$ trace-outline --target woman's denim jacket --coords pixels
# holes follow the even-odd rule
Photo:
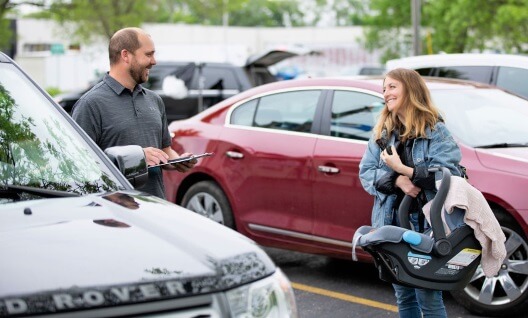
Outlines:
[[[461,158],[461,151],[443,122],[438,122],[433,130],[427,129],[425,138],[417,138],[414,143],[412,150],[412,155],[415,168],[415,175],[423,177],[428,175],[428,168],[437,167],[447,167],[454,176],[460,176],[459,165]],[[391,170],[380,158],[381,148],[376,144],[374,134],[369,140],[367,149],[364,154],[360,163],[360,168],[359,175],[363,188],[370,194],[374,196],[374,204],[372,214],[372,226],[375,227],[391,224],[393,217],[393,205],[396,199],[396,194],[385,194],[376,190],[375,185],[376,181]],[[436,195],[436,190],[424,190],[427,200],[431,200]],[[389,145],[394,145],[396,136],[392,133]],[[442,176],[442,172],[437,172],[435,176],[435,180],[440,180]]]

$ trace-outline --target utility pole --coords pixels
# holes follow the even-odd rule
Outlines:
[[[223,8],[222,21],[223,37],[224,61],[227,62],[229,61],[228,39],[229,16],[228,5],[230,0],[223,0]]]
[[[413,53],[416,57],[416,55],[421,55],[421,40],[420,36],[421,14],[421,0],[411,0],[411,11],[413,30]]]

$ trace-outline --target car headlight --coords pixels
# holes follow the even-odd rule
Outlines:
[[[227,297],[230,308],[234,318],[294,318],[298,317],[294,294],[290,282],[278,267],[276,271],[272,276],[245,286],[234,289],[227,292]]]

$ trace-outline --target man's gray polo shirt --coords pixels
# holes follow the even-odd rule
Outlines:
[[[123,86],[107,73],[101,82],[95,85],[91,90],[84,94],[74,106],[72,117],[96,143],[103,150],[111,146],[138,145],[143,148],[152,147],[160,149],[170,146],[170,136],[168,131],[164,104],[162,100],[156,93],[137,85],[133,92]],[[149,179],[146,185],[138,189],[150,193],[164,199],[164,191],[161,168],[149,169]]]

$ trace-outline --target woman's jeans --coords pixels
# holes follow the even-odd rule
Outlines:
[[[393,284],[395,291],[400,318],[446,318],[447,316],[444,305],[441,291],[423,289],[406,287],[399,285]]]

